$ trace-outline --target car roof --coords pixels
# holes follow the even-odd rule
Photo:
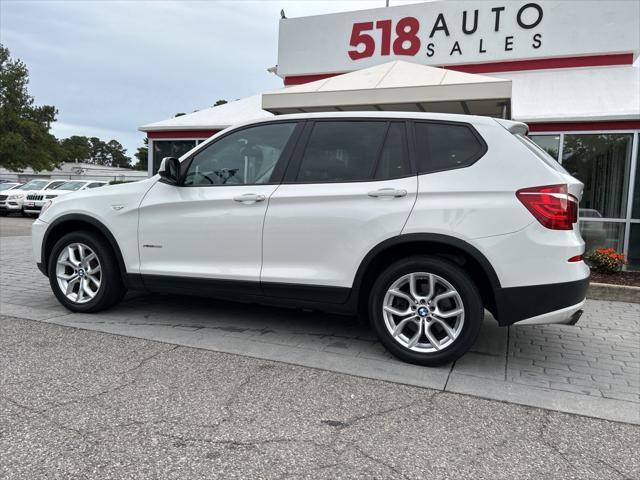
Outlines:
[[[424,112],[382,111],[349,111],[347,112],[327,112],[305,113],[278,115],[273,117],[256,119],[242,124],[247,125],[257,123],[268,123],[286,120],[330,119],[352,119],[356,118],[369,119],[376,119],[380,118],[391,119],[401,119],[428,120],[445,121],[467,123],[479,125],[496,125],[496,119],[491,117],[470,115]],[[239,125],[234,125],[233,128]]]

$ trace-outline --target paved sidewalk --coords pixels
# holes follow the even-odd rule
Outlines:
[[[401,383],[625,422],[640,424],[640,304],[631,304],[588,300],[581,321],[575,326],[518,326],[507,329],[498,328],[490,317],[486,320],[480,339],[471,351],[455,364],[437,368],[426,368],[405,364],[391,357],[375,339],[371,332],[352,318],[185,297],[132,294],[117,308],[95,315],[71,314],[58,304],[50,291],[48,280],[39,273],[31,260],[30,241],[26,237],[0,238],[0,312],[8,315],[182,345],[238,354]]]
[[[621,480],[640,477],[640,426],[572,415],[285,364],[0,316],[0,478],[16,480],[100,478],[105,479],[142,478],[165,479],[329,479],[461,479],[495,480],[568,478]]]

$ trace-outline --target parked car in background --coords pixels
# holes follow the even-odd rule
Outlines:
[[[0,192],[8,191],[24,184],[16,182],[2,182],[4,183],[0,183]]]
[[[30,192],[27,196],[25,200],[23,209],[26,214],[35,216],[39,214],[43,206],[46,201],[64,195],[79,191],[100,187],[109,184],[104,181],[82,180],[73,180],[67,181],[53,189],[45,189],[40,191]]]
[[[9,211],[8,204],[8,197],[11,195],[16,193],[15,190],[17,190],[23,185],[19,183],[8,182],[4,182],[0,184],[0,216],[4,216],[8,215]]]
[[[63,180],[37,179],[39,180],[32,180],[23,185],[8,192],[3,192],[0,196],[0,215],[4,216],[13,213],[20,213],[26,216],[26,214],[23,210],[23,204],[28,194],[33,191],[54,188],[61,185],[67,181]]]
[[[407,112],[348,112],[280,116],[225,129],[180,158],[164,158],[156,177],[134,183],[95,189],[77,199],[67,196],[46,203],[32,227],[33,255],[59,301],[72,312],[96,312],[116,304],[128,289],[200,295],[363,315],[390,353],[415,364],[436,365],[456,360],[476,342],[486,307],[501,326],[514,324],[575,323],[581,314],[589,281],[589,269],[583,260],[585,245],[578,228],[578,205],[584,186],[526,136],[526,124],[485,117]]]

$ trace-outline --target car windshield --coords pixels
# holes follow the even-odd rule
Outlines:
[[[31,181],[27,183],[21,187],[18,187],[22,190],[40,190],[44,188],[49,182],[45,180],[34,180],[36,181]]]
[[[57,187],[56,190],[69,190],[73,191],[78,190],[83,186],[84,186],[85,182],[73,181],[69,182],[67,182]]]

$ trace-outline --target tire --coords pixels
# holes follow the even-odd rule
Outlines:
[[[6,211],[0,211],[0,216],[3,217],[8,216],[8,212]]]
[[[24,217],[29,217],[30,215],[23,210],[21,210],[21,215]]]
[[[111,307],[119,302],[126,292],[118,265],[117,259],[109,243],[101,236],[95,233],[87,231],[78,231],[67,234],[58,240],[52,249],[48,264],[48,275],[51,287],[57,299],[68,309],[75,312],[97,312]],[[84,254],[84,262],[78,262],[81,249]],[[70,299],[63,289],[65,285],[70,289]],[[70,258],[69,247],[75,254]],[[80,285],[86,287],[80,293]],[[91,257],[91,253],[95,253],[95,258]]]
[[[369,297],[369,317],[373,328],[382,344],[397,358],[410,363],[426,366],[437,366],[457,360],[473,346],[479,334],[484,314],[483,304],[477,288],[469,276],[460,266],[446,259],[430,256],[414,256],[396,262],[383,271],[374,284]],[[429,295],[432,278],[436,295]],[[410,289],[412,282],[416,295],[412,295]],[[386,307],[402,315],[397,315],[384,308]],[[441,298],[436,302],[431,301],[437,297]]]

